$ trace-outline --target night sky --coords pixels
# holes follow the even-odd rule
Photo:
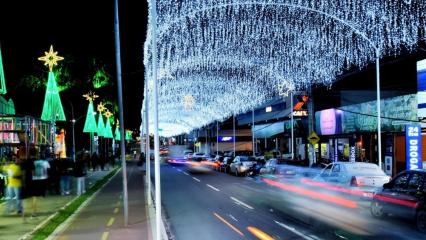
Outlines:
[[[76,126],[76,132],[81,132],[87,108],[87,103],[81,95],[90,90],[92,86],[86,81],[93,76],[93,59],[105,66],[107,71],[112,77],[113,86],[96,92],[104,98],[115,99],[117,94],[116,85],[114,30],[114,0],[76,0],[50,1],[9,1],[7,6],[1,2],[0,29],[0,42],[2,53],[4,69],[8,91],[5,99],[12,98],[15,102],[17,114],[27,114],[40,117],[44,98],[45,90],[33,91],[24,87],[20,87],[18,83],[24,76],[45,74],[47,82],[47,69],[37,58],[45,54],[52,43],[59,56],[64,56],[69,63],[73,78],[82,83],[76,88],[60,92],[67,119],[71,119],[69,102],[73,102],[76,119],[79,119]],[[125,121],[125,128],[134,129],[139,129],[141,104],[143,96],[143,46],[146,34],[147,10],[146,1],[120,1],[120,23],[121,37],[123,90]]]

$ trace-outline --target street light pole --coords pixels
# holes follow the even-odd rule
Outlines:
[[[236,136],[235,123],[235,113],[233,116],[233,155],[235,158],[236,154],[236,138],[235,140]]]
[[[252,110],[252,147],[253,157],[255,157],[255,144],[254,129],[255,126],[254,123],[255,125],[254,120],[254,107]]]
[[[157,17],[156,0],[149,0],[150,5],[149,7],[151,19],[151,23],[152,49],[152,67],[153,93],[153,109],[154,117],[153,115],[154,129],[154,148],[155,164],[154,168],[155,172],[155,199],[156,221],[156,231],[155,240],[161,240],[161,221],[162,217],[161,194],[160,164],[159,154],[159,150],[158,111],[158,101],[157,66]]]
[[[116,62],[117,82],[118,100],[119,108],[120,130],[120,144],[122,168],[123,182],[123,204],[124,212],[123,210],[124,218],[124,225],[127,226],[128,224],[128,202],[127,179],[127,170],[125,158],[125,142],[124,125],[123,102],[122,94],[121,63],[120,37],[119,28],[118,0],[115,0],[114,3],[115,7],[114,16],[115,43],[116,53]]]
[[[293,161],[294,157],[294,121],[293,110],[294,106],[292,105],[294,105],[293,100],[293,92],[290,93],[291,103],[291,107],[290,111],[291,117],[291,158]]]
[[[381,100],[380,93],[380,52],[378,48],[375,49],[376,61],[376,83],[377,103],[377,124],[378,144],[378,164],[380,168],[382,168],[381,147],[381,103],[380,98]]]

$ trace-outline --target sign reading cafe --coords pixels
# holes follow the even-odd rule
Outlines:
[[[412,124],[414,125],[406,125],[406,170],[422,169],[422,165],[421,146],[422,145],[421,138],[421,129],[420,125],[416,125]]]

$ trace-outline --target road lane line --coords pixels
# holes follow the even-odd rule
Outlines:
[[[119,208],[115,208],[114,210],[114,214],[117,214],[119,210]]]
[[[109,226],[110,228],[111,224],[112,226],[115,220],[115,218],[113,217],[111,217],[108,222],[107,225],[108,228]]]
[[[238,221],[233,215],[229,214],[229,217],[235,221],[238,222]]]
[[[214,213],[214,216],[220,220],[233,230],[237,233],[242,236],[244,236],[244,234],[234,226],[224,219],[219,215],[216,213]]]
[[[109,232],[103,232],[101,239],[102,240],[107,240],[109,236]]]
[[[190,175],[186,172],[182,172],[186,175],[188,176]]]
[[[276,223],[280,226],[290,231],[306,240],[314,240],[314,238],[308,236],[300,232],[294,228],[277,221],[273,221]]]
[[[195,177],[192,177],[195,181],[200,182],[201,182],[201,180]]]
[[[250,226],[246,228],[248,229],[247,230],[259,239],[262,240],[274,240],[274,238],[269,235],[261,230],[255,227]]]
[[[220,191],[220,190],[212,186],[213,185],[206,184],[208,187],[216,191]]]
[[[181,169],[177,169],[178,172],[182,172],[182,170]]]
[[[239,200],[234,197],[231,196],[230,198],[238,205],[241,205],[251,210],[255,209],[254,208],[247,204]]]

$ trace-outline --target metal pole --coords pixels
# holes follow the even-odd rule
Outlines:
[[[73,149],[73,153],[72,155],[74,163],[76,160],[76,156],[75,141],[75,125],[76,119],[75,121],[74,114],[73,105],[70,101],[71,108],[72,118],[71,123],[72,121],[72,133]]]
[[[236,156],[235,151],[236,153],[236,141],[235,136],[236,138],[235,127],[235,115],[233,115],[233,154],[234,158]]]
[[[254,129],[255,125],[254,120],[254,107],[252,110],[252,147],[253,157],[255,157],[255,144]]]
[[[218,156],[219,144],[218,146],[219,142],[219,138],[218,134],[219,136],[219,131],[218,126],[219,124],[217,120],[216,123],[216,153]]]
[[[145,83],[145,126],[146,130],[145,133],[146,137],[145,142],[146,140],[145,148],[146,156],[146,177],[147,187],[148,201],[148,205],[152,205],[151,188],[151,170],[150,149],[150,144],[149,123],[149,106],[148,99],[149,101],[148,94],[148,85],[146,80]]]
[[[291,158],[293,161],[294,157],[294,125],[293,108],[294,108],[293,103],[294,105],[293,100],[293,93],[292,91],[290,95],[291,99],[291,112],[290,110],[291,118]]]
[[[124,218],[124,225],[127,226],[128,224],[128,202],[127,179],[127,170],[125,158],[125,145],[124,122],[123,106],[122,91],[121,66],[121,59],[120,40],[118,6],[118,0],[115,0],[114,23],[115,37],[116,59],[117,84],[118,98],[119,109],[120,129],[120,140],[121,138],[120,144],[122,168],[123,182],[123,202],[124,212],[123,210]]]
[[[161,232],[160,228],[161,220],[161,187],[160,170],[159,147],[158,119],[158,97],[157,74],[157,42],[156,37],[157,25],[157,21],[156,0],[150,0],[151,21],[152,51],[152,73],[154,93],[153,97],[154,103],[153,105],[154,109],[154,144],[155,166],[155,199],[156,221],[156,240],[161,240]]]
[[[381,110],[380,83],[380,52],[378,48],[376,48],[376,81],[377,101],[377,125],[378,145],[378,164],[380,168],[382,168],[381,145]]]

